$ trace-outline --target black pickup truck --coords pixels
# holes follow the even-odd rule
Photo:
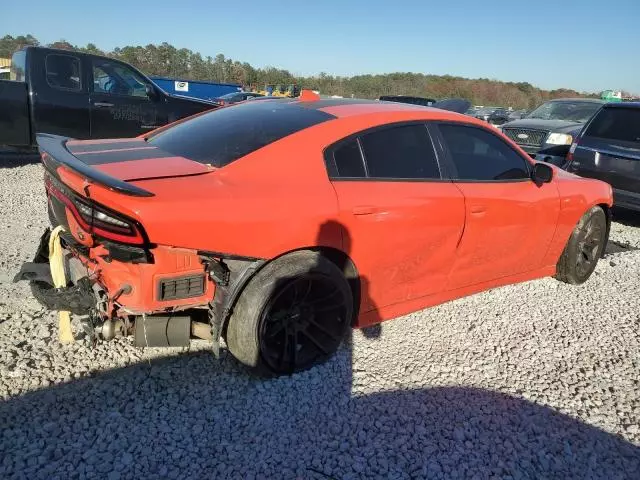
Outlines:
[[[35,133],[47,133],[82,139],[133,137],[184,117],[218,107],[216,103],[166,93],[143,74],[130,65],[107,57],[70,51],[37,47],[27,47],[13,54],[9,80],[0,80],[0,145],[27,148],[35,146]]]

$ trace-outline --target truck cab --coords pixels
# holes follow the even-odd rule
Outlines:
[[[35,146],[35,133],[49,133],[79,139],[92,139],[122,137],[134,137],[184,117],[218,107],[215,103],[187,97],[170,95],[157,86],[146,76],[130,65],[107,57],[70,51],[38,47],[27,47],[13,54],[10,70],[10,80],[0,80],[0,144],[21,147]]]

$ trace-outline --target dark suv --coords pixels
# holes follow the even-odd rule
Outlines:
[[[604,105],[585,126],[572,145],[567,156],[566,170],[581,176],[600,179],[609,183],[613,188],[615,206],[640,211],[640,102],[628,103],[612,103]]]

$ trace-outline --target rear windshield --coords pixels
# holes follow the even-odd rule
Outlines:
[[[640,109],[636,108],[625,108],[604,108],[600,111],[589,125],[584,136],[596,137],[613,140],[640,143]]]
[[[222,167],[250,153],[287,136],[309,127],[336,117],[321,111],[299,106],[286,101],[272,100],[261,102],[249,102],[215,110],[178,124],[149,138],[149,143],[172,154],[205,164]]]

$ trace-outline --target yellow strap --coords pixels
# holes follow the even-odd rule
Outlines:
[[[51,273],[54,287],[59,288],[66,287],[66,283],[64,264],[63,251],[60,242],[59,234],[65,230],[62,226],[57,226],[51,233],[49,241],[49,260]],[[63,344],[68,344],[74,341],[71,325],[70,312],[66,311],[59,311],[59,341]]]

